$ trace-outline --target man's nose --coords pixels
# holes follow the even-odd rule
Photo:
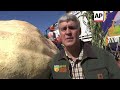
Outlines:
[[[67,26],[66,33],[66,34],[70,34],[71,32],[71,31]]]

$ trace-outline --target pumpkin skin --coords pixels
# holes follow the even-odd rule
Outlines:
[[[44,37],[38,28],[31,24],[25,21],[15,20],[7,20],[5,21],[0,21],[0,79],[48,79],[49,77],[50,72],[49,69],[48,64],[57,52],[59,52],[56,46],[51,41]]]

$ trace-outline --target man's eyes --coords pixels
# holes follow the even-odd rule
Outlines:
[[[72,30],[77,29],[77,27],[73,26],[69,26],[68,28]],[[61,28],[61,30],[66,30],[67,28],[68,27],[65,27]]]
[[[69,29],[77,29],[77,27],[73,26],[69,26]]]

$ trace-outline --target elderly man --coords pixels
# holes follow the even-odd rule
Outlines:
[[[77,17],[73,15],[67,14],[63,16],[58,20],[58,27],[60,32],[60,36],[62,41],[63,46],[64,46],[63,50],[55,56],[53,62],[50,63],[51,74],[51,78],[56,79],[120,79],[120,69],[117,64],[114,58],[111,54],[106,51],[99,48],[95,46],[91,46],[93,45],[89,42],[82,42],[79,38],[79,36],[81,33],[80,23]]]

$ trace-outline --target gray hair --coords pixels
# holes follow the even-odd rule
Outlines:
[[[71,14],[66,14],[64,15],[60,18],[59,17],[58,23],[58,27],[59,29],[59,24],[66,21],[68,22],[69,21],[73,21],[79,26],[77,26],[79,30],[80,28],[80,21],[79,20],[75,15]]]

